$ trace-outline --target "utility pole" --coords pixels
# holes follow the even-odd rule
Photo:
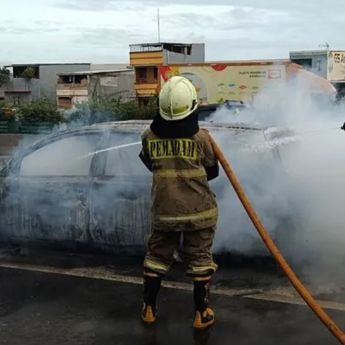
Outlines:
[[[157,10],[157,16],[158,32],[158,43],[160,43],[160,18],[159,7]]]
[[[323,43],[325,44],[320,44],[319,47],[321,48],[325,48],[328,52],[330,48],[330,46],[328,42]]]

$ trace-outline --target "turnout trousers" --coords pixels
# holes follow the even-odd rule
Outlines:
[[[154,230],[151,234],[148,240],[148,250],[144,262],[144,268],[162,275],[166,274],[169,271],[174,259],[173,257],[175,250],[182,250],[183,258],[188,264],[187,275],[200,277],[201,276],[208,276],[214,273],[217,269],[217,265],[214,263],[211,251],[215,232],[215,227],[205,228],[205,229],[189,231],[158,231]]]

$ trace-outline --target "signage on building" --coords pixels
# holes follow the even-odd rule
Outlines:
[[[265,87],[278,82],[286,81],[286,67],[284,64],[256,65],[242,65],[220,64],[205,64],[203,65],[184,65],[178,65],[160,66],[161,85],[172,76],[177,75],[183,76],[190,80],[196,88],[198,94],[199,100],[201,104],[213,104],[222,103],[228,100],[242,100],[251,101],[256,94]]]
[[[330,53],[329,51],[328,68],[328,77],[327,79],[331,81],[344,81],[345,83],[345,51],[331,51]]]

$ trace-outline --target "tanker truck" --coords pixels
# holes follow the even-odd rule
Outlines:
[[[176,75],[183,76],[191,81],[197,90],[201,110],[212,111],[216,109],[219,105],[224,104],[237,108],[242,107],[246,104],[252,104],[256,96],[266,90],[269,90],[283,84],[292,83],[295,81],[302,83],[304,88],[319,98],[335,99],[336,94],[336,90],[330,82],[323,78],[315,74],[304,69],[300,66],[287,60],[260,60],[258,61],[247,61],[223,62],[196,64],[184,64],[166,65],[160,66],[160,86],[162,87],[169,78]]]

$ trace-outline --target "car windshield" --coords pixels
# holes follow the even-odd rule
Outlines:
[[[22,161],[20,169],[20,176],[85,176],[89,175],[91,162],[93,155],[91,153],[95,151],[97,147],[97,141],[99,140],[99,136],[94,134],[85,134],[83,135],[77,135],[61,139],[46,145],[28,154]]]
[[[109,146],[110,150],[108,151],[105,169],[105,176],[141,176],[150,175],[147,169],[139,159],[139,155],[141,148],[140,134],[123,135],[119,135],[115,133],[110,138]]]

